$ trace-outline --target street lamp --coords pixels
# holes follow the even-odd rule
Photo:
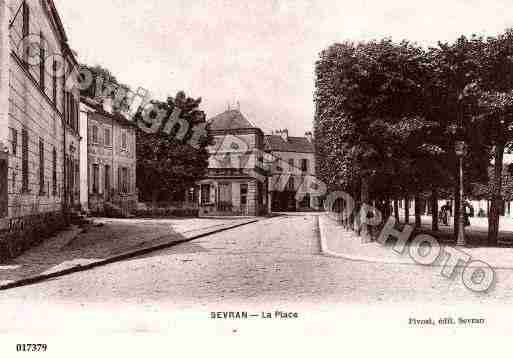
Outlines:
[[[464,246],[466,245],[464,221],[464,197],[463,174],[463,159],[466,154],[467,150],[466,143],[462,139],[462,128],[454,125],[450,127],[450,132],[456,136],[455,145],[455,153],[458,159],[458,166],[459,188],[459,195],[460,199],[459,204],[458,227],[456,246]]]

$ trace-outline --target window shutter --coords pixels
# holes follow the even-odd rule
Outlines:
[[[127,168],[127,182],[126,186],[127,190],[127,193],[130,193],[131,191],[132,186],[131,185],[131,169],[129,168]]]
[[[29,167],[28,154],[29,156],[28,149],[28,141],[29,141],[27,128],[26,130],[25,127],[22,131],[22,188],[23,192],[27,192],[29,188],[29,182],[28,173]]]
[[[40,74],[40,86],[44,94],[46,92],[45,69],[46,52],[45,45],[45,39],[42,31],[40,31],[40,66],[39,70]]]
[[[122,190],[122,168],[120,167],[118,167],[118,186],[117,191],[119,194]]]

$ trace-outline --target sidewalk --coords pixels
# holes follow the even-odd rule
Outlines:
[[[322,252],[327,255],[358,261],[374,262],[381,263],[418,265],[408,254],[408,245],[403,255],[397,254],[390,245],[384,246],[377,242],[363,243],[361,238],[357,236],[354,232],[346,230],[333,219],[325,215],[319,216],[319,228]],[[497,269],[513,269],[513,248],[494,248],[490,247],[476,248],[469,248],[465,247],[460,250],[471,256],[472,260],[477,260],[482,261]],[[439,260],[433,265],[441,265]],[[447,247],[442,242],[441,247]]]
[[[81,228],[74,226],[47,240],[37,247],[29,250],[20,256],[4,264],[0,264],[0,286],[41,275],[47,275],[58,272],[103,261],[112,257],[153,247],[186,240],[201,235],[252,222],[259,218],[243,219],[203,219],[199,218],[185,219],[118,219],[94,218],[94,224]]]

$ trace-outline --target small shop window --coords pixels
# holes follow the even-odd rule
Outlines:
[[[246,184],[241,184],[240,189],[240,193],[241,205],[247,205],[247,199],[248,189],[248,185]]]
[[[201,185],[201,203],[202,205],[210,203],[211,187],[211,185],[209,184],[203,184],[205,185]]]

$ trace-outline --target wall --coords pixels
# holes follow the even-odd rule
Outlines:
[[[64,103],[63,98],[64,80],[57,81],[57,95],[56,102],[53,101],[52,80],[50,74],[46,74],[45,88],[41,91],[40,84],[39,66],[29,66],[28,71],[24,68],[15,56],[11,54],[9,69],[9,126],[10,132],[8,144],[10,152],[8,177],[9,181],[9,217],[16,217],[36,213],[58,211],[62,209],[62,205],[64,193],[64,159],[63,154],[64,144],[63,139],[64,129],[62,125]],[[30,8],[30,33],[38,33],[42,31],[48,45],[48,53],[62,53],[60,46],[60,38],[38,0],[29,0],[28,4]],[[22,193],[22,128],[28,129],[29,144],[28,148],[29,160],[29,191]],[[14,52],[23,57],[19,46],[22,34],[22,16],[20,12],[11,30],[10,45]],[[45,188],[41,195],[39,179],[39,142],[42,138],[44,145],[44,166]],[[67,131],[66,144],[67,151],[72,147],[76,148],[76,152],[70,156],[78,162],[78,156],[79,136]],[[52,175],[53,167],[53,151],[54,147],[57,154],[57,192],[53,193]],[[20,5],[20,1],[10,1],[11,17]],[[14,129],[17,134],[17,138],[12,134]],[[66,71],[70,71],[68,63]]]
[[[23,19],[21,11],[15,16],[22,2],[17,0],[0,1],[0,143],[6,146],[6,172],[1,172],[2,189],[6,188],[6,200],[2,199],[2,205],[7,207],[4,219],[0,221],[0,258],[8,258],[18,255],[24,250],[40,242],[47,236],[68,223],[70,217],[62,212],[65,197],[64,152],[78,164],[80,138],[79,133],[70,127],[63,128],[64,110],[64,78],[58,78],[56,89],[57,97],[53,96],[53,75],[45,71],[45,87],[41,85],[40,70],[38,65],[26,67],[22,63],[23,54],[21,44]],[[30,33],[39,35],[41,31],[46,39],[45,46],[47,55],[62,54],[61,44],[63,40],[49,13],[42,5],[46,1],[34,0],[26,0],[30,10]],[[25,127],[28,135],[28,189],[22,189],[22,131]],[[40,180],[40,140],[43,144],[44,156],[44,186]],[[76,62],[69,54],[65,54],[65,70],[68,75]],[[56,156],[56,191],[53,190],[54,149]],[[13,27],[9,30],[9,21],[14,18]],[[72,88],[77,83],[69,82]],[[0,147],[0,158],[4,153]],[[78,194],[78,187],[73,190]],[[78,89],[72,91],[77,95]],[[73,148],[76,152],[70,153]]]
[[[88,130],[88,187],[90,210],[102,212],[105,200],[123,202],[125,197],[131,203],[128,209],[130,211],[135,209],[137,199],[136,178],[136,147],[135,128],[121,124],[112,118],[90,111],[88,114],[87,126]],[[128,193],[123,193],[119,185],[120,168],[124,167],[129,169],[129,180]],[[94,195],[93,191],[93,164],[99,164],[99,193]],[[110,192],[105,190],[105,170],[107,165],[110,166]],[[111,143],[109,147],[105,143],[105,129],[109,129],[111,134]],[[93,128],[95,125],[98,129],[98,142],[93,144]],[[122,149],[122,135],[124,131],[127,135],[127,149]]]
[[[316,200],[316,191],[313,189],[317,183],[315,176],[315,155],[311,153],[288,152],[272,151],[271,154],[275,158],[274,162],[271,166],[271,171],[272,177],[269,183],[269,192],[276,191],[281,192],[286,190],[288,181],[292,177],[294,180],[294,189],[297,193],[296,198],[296,202],[299,203],[301,198],[308,193],[310,194],[310,202],[309,207],[313,208],[317,205]],[[301,169],[301,159],[307,159],[308,161],[307,171],[303,172]],[[290,167],[288,163],[290,159],[294,159],[294,166]],[[319,195],[322,193],[319,189]]]
[[[80,202],[82,209],[87,210],[88,208],[88,178],[89,174],[88,167],[88,127],[88,113],[81,103],[80,109],[81,108],[79,121],[80,127],[80,131],[82,138],[80,145]]]

